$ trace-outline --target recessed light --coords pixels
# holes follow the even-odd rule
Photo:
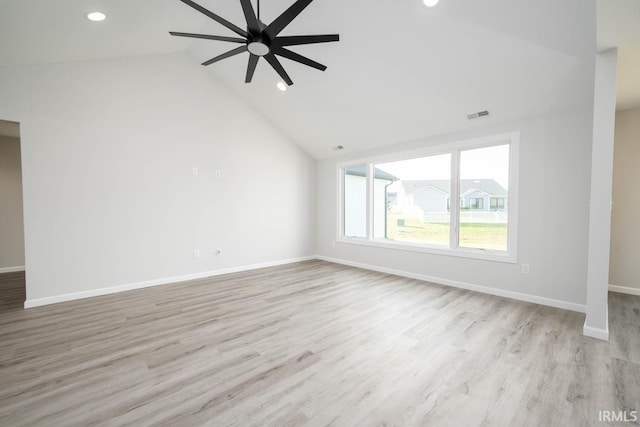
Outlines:
[[[438,0],[423,0],[423,3],[428,7],[434,7],[440,1]]]
[[[91,21],[95,22],[99,22],[104,20],[106,19],[106,15],[104,13],[95,11],[97,12],[91,12],[86,14],[86,18]]]
[[[277,83],[277,88],[281,91],[286,91],[287,89],[287,85],[283,82],[282,81]]]

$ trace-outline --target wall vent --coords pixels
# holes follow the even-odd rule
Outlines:
[[[470,120],[482,117],[488,116],[489,114],[489,112],[485,110],[486,111],[482,111],[466,115],[468,116],[466,117]]]

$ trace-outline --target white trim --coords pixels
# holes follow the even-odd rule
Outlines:
[[[344,168],[338,167],[336,169],[337,178],[336,199],[337,197],[336,203],[337,209],[336,224],[338,224],[336,236],[336,241],[345,233],[344,224],[345,224],[344,217],[344,192],[345,178],[342,172]]]
[[[354,166],[364,166],[369,163],[385,163],[406,160],[416,157],[422,157],[450,153],[454,150],[462,150],[480,148],[506,144],[515,141],[519,143],[520,130],[516,130],[492,135],[488,135],[469,139],[438,143],[439,144],[390,153],[380,154],[341,162],[337,165],[339,169]]]
[[[608,307],[608,301],[605,301],[605,319],[607,319],[606,325],[606,329],[598,328],[587,326],[588,316],[585,317],[585,321],[583,327],[583,335],[605,341],[609,340],[609,326],[608,318],[609,320]]]
[[[4,273],[19,272],[25,271],[25,266],[16,266],[12,267],[4,267],[0,268],[0,274]]]
[[[459,242],[460,220],[460,150],[453,150],[451,153],[451,161],[450,172],[452,179],[449,184],[450,193],[449,196],[449,210],[450,214],[449,219],[450,224],[449,237],[449,246],[446,250],[446,252],[460,252]]]
[[[337,202],[337,219],[336,242],[363,245],[452,256],[510,263],[517,264],[518,236],[518,194],[520,162],[519,158],[520,130],[480,137],[461,141],[444,143],[390,154],[382,154],[336,163],[336,170],[338,175]],[[486,249],[460,248],[458,241],[460,206],[456,203],[450,203],[450,239],[448,246],[434,247],[429,245],[395,241],[383,241],[373,237],[373,213],[372,190],[373,170],[376,163],[400,161],[420,157],[451,154],[451,170],[452,182],[460,182],[460,152],[468,150],[492,147],[509,144],[509,171],[508,210],[509,214],[507,238],[508,244],[506,251],[494,251]],[[367,218],[366,237],[353,237],[345,236],[344,211],[344,176],[346,168],[364,165],[367,169]],[[451,185],[450,200],[456,200],[460,198],[459,189],[456,185]]]
[[[375,171],[373,163],[367,164],[366,189],[366,236],[374,236],[374,209],[370,209],[369,206],[373,206],[374,201],[375,181]]]
[[[25,309],[64,302],[133,290],[200,279],[222,275],[288,264],[316,259],[355,267],[424,281],[507,298],[583,313],[586,311],[586,306],[574,303],[527,294],[509,291],[463,282],[381,267],[340,259],[317,255],[282,260],[191,274],[122,285],[48,297],[28,300],[24,304]],[[591,328],[585,326],[584,331],[585,335],[601,339],[602,335],[608,337],[608,331],[602,331]]]
[[[452,280],[392,269],[356,262],[322,256],[318,256],[315,258],[322,260],[355,267],[419,280],[473,291],[527,302],[558,308],[583,313],[587,310],[585,305],[527,294],[493,288],[475,284]]]
[[[508,220],[508,245],[509,253],[513,260],[517,262],[519,216],[519,191],[520,184],[519,180],[520,172],[520,132],[513,132],[511,135],[511,142],[509,146],[509,187],[507,197],[509,219]]]
[[[605,341],[609,341],[609,332],[608,328],[606,329],[602,329],[590,327],[586,325],[586,320],[585,323],[583,327],[583,335]]]
[[[315,255],[303,257],[274,261],[244,266],[234,267],[217,270],[152,280],[109,287],[90,290],[42,298],[26,300],[24,304],[25,309],[81,299],[111,294],[156,286],[170,284],[222,275],[288,264],[316,259]]]
[[[336,240],[337,243],[341,243],[352,244],[398,250],[425,253],[448,256],[477,259],[515,264],[517,261],[515,256],[509,255],[505,252],[485,250],[483,249],[461,248],[453,250],[446,247],[439,248],[435,246],[429,246],[425,244],[417,244],[406,242],[399,242],[382,239],[369,239],[357,237],[345,237],[339,236]]]
[[[610,292],[614,292],[632,295],[640,296],[640,289],[638,288],[628,287],[609,284],[608,289]]]

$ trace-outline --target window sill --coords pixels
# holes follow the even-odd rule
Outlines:
[[[502,252],[479,249],[457,248],[459,249],[440,248],[436,246],[431,246],[401,242],[387,241],[380,239],[373,240],[355,237],[351,238],[345,237],[340,237],[335,241],[338,243],[353,244],[357,245],[374,247],[397,250],[416,252],[456,257],[476,259],[490,261],[509,263],[513,264],[517,263],[517,255],[506,252]]]

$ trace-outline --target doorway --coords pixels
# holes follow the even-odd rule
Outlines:
[[[637,219],[640,208],[640,195],[637,185],[640,179],[640,170],[637,165],[640,160],[640,107],[616,112],[616,121],[613,174],[613,197],[611,231],[611,247],[609,277],[610,291],[635,295],[640,295],[640,263],[637,256],[640,251],[640,230]]]
[[[26,297],[23,206],[20,125],[15,122],[0,120],[0,279],[0,310],[9,310],[23,307]]]

